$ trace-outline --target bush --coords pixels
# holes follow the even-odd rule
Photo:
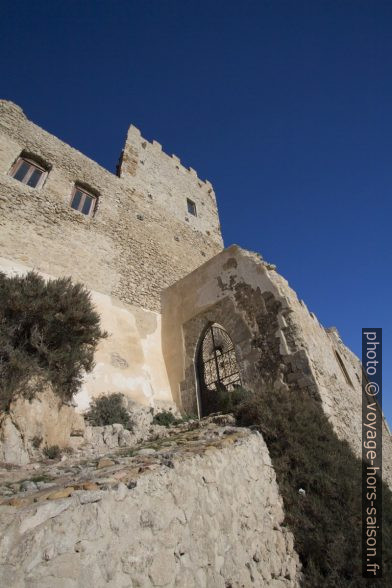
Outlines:
[[[156,414],[153,418],[153,424],[167,427],[181,425],[193,420],[198,419],[198,417],[194,415],[189,414],[185,414],[179,418],[175,417],[172,412],[164,410]]]
[[[169,411],[164,411],[157,413],[153,418],[153,424],[154,424],[167,427],[177,424],[177,420],[175,416]]]
[[[61,451],[58,445],[52,445],[54,446],[49,446],[44,448],[43,452],[46,457],[50,459],[55,459],[60,457],[61,453]]]
[[[89,422],[94,426],[104,426],[114,424],[122,424],[127,430],[132,430],[133,426],[132,420],[128,412],[124,406],[124,396],[120,393],[115,393],[108,395],[104,395],[92,400],[89,411],[85,415]]]
[[[7,411],[12,400],[20,394],[30,399],[34,397],[45,382],[50,384],[62,400],[69,401],[82,383],[84,372],[90,372],[94,366],[94,352],[99,341],[108,335],[100,329],[100,319],[92,304],[90,294],[81,284],[73,284],[69,277],[46,281],[36,273],[30,272],[24,276],[8,277],[0,271],[0,410]]]
[[[250,396],[250,392],[239,386],[230,391],[222,384],[218,383],[216,386],[216,390],[209,393],[206,398],[203,407],[206,411],[207,414],[221,413],[225,414],[232,413],[237,405],[242,402]]]
[[[302,585],[309,588],[320,586],[329,588],[344,587],[358,587],[370,585],[361,576],[361,483],[362,462],[353,454],[347,442],[339,440],[318,402],[300,391],[288,393],[275,391],[270,395],[248,393],[234,409],[238,424],[245,426],[256,426],[262,433],[268,447],[285,507],[285,522],[294,534],[295,547],[303,565],[304,579]],[[383,543],[384,579],[378,583],[375,579],[371,585],[392,585],[392,494],[387,486],[383,483]],[[298,491],[302,487],[306,492],[305,496],[301,496]]]

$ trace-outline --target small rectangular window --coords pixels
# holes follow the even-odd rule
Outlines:
[[[194,215],[192,216],[197,216],[196,206],[195,202],[194,202],[188,198],[187,199],[187,207],[188,213]]]
[[[20,157],[13,166],[9,174],[15,179],[33,188],[37,188],[42,185],[47,175],[47,170],[46,170],[38,164],[31,160],[26,158]]]
[[[71,202],[71,207],[76,210],[87,216],[91,216],[93,214],[95,207],[97,198],[88,193],[82,189],[75,187],[72,195]]]

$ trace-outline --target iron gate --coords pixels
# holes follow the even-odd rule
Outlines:
[[[220,388],[231,392],[236,387],[241,385],[239,370],[236,358],[234,346],[227,332],[220,326],[213,324],[206,331],[200,346],[198,355],[197,366],[201,404],[201,417],[220,410],[219,404],[220,398],[218,393]]]

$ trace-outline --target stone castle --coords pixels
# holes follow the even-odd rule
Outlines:
[[[0,269],[7,273],[33,269],[49,277],[69,276],[90,288],[104,325],[111,335],[99,348],[95,370],[76,399],[79,409],[86,409],[92,396],[118,391],[143,404],[174,401],[181,411],[201,415],[206,414],[209,389],[218,378],[225,384],[236,378],[247,388],[260,379],[273,388],[299,386],[319,396],[339,435],[357,447],[360,436],[360,419],[352,419],[353,409],[359,416],[361,397],[361,365],[358,359],[342,342],[336,329],[325,329],[274,268],[259,256],[234,245],[224,249],[214,191],[210,182],[200,180],[193,168],[185,168],[178,157],[166,154],[159,143],[145,140],[138,129],[131,125],[115,175],[27,120],[21,108],[4,100],[1,104],[0,132],[1,216]],[[223,356],[222,367],[216,364],[217,353]],[[75,200],[85,199],[84,210]]]
[[[210,182],[200,180],[193,169],[184,167],[177,156],[166,154],[159,143],[145,140],[138,129],[131,125],[114,175],[28,120],[19,106],[2,100],[0,123],[1,238],[0,245],[0,269],[7,273],[35,270],[48,277],[69,276],[91,289],[104,328],[111,334],[98,351],[95,371],[88,377],[76,401],[80,410],[86,409],[92,397],[104,393],[121,392],[143,405],[174,402],[184,412],[201,416],[207,413],[210,394],[217,379],[230,386],[238,382],[251,389],[260,378],[268,387],[300,387],[319,397],[338,434],[358,449],[361,435],[359,414],[361,405],[361,363],[344,344],[335,328],[325,329],[274,268],[258,255],[234,245],[224,249],[214,191]]]
[[[340,439],[347,440],[356,454],[361,456],[361,362],[343,343],[336,328],[325,329],[276,269],[259,255],[234,245],[224,249],[214,191],[209,181],[202,181],[192,168],[185,168],[178,157],[166,154],[159,143],[146,141],[136,127],[130,127],[115,175],[29,121],[21,109],[9,101],[0,102],[0,271],[10,274],[34,270],[46,277],[70,276],[87,287],[100,314],[103,328],[111,335],[99,345],[94,372],[88,375],[75,401],[80,412],[85,411],[93,397],[120,391],[138,406],[175,406],[183,413],[203,417],[218,409],[213,399],[218,383],[230,390],[239,385],[251,389],[262,385],[269,394],[281,388],[294,396],[300,388],[318,399]],[[258,518],[257,504],[268,511],[271,492],[279,512],[273,511],[265,542],[276,533],[277,576],[270,573],[274,563],[264,566],[271,578],[280,578],[279,584],[260,579],[258,585],[297,586],[298,565],[289,535],[283,535],[281,502],[264,443],[251,437],[236,450],[235,458],[211,456],[198,465],[205,481],[213,470],[222,482],[215,487],[216,500],[226,500],[230,525],[236,525],[238,514],[234,499],[223,494],[225,469],[234,477],[242,462],[256,478],[258,459],[265,470],[265,493],[261,498],[249,479],[246,488],[238,485],[244,500],[255,505],[250,516]],[[199,574],[198,567],[183,569],[179,585],[174,583],[175,570],[162,580],[159,559],[151,559],[150,583],[135,585],[230,586],[221,579],[247,573],[245,559],[249,554],[241,553],[238,565],[209,583],[187,583],[185,574]],[[76,535],[70,542],[70,559],[75,557],[72,541],[77,541],[78,529],[70,530],[61,510],[81,508],[70,503],[42,517],[51,540],[56,545],[59,525]],[[384,420],[384,476],[391,484],[392,468],[390,432]],[[179,500],[168,499],[168,510],[173,509],[193,491],[177,478],[170,478]],[[102,579],[73,579],[73,563],[66,580],[55,585],[74,586],[107,585]],[[141,487],[139,500],[128,508],[143,512],[145,493],[154,503],[154,486]],[[35,526],[37,514],[17,520],[26,533]],[[136,574],[134,565],[122,563],[122,574]],[[179,469],[192,480],[196,473],[185,464]],[[250,540],[246,532],[236,548],[240,551]],[[290,553],[291,571],[285,570],[283,563]],[[200,557],[208,560],[213,549],[207,554],[200,546]],[[138,538],[147,532],[141,520]],[[110,543],[99,545],[101,550],[111,549]],[[113,586],[123,585],[119,575]],[[207,519],[197,525],[209,526]],[[136,553],[146,553],[136,545]],[[26,556],[25,569],[30,569]]]

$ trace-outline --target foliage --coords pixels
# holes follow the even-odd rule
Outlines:
[[[179,418],[175,417],[173,413],[169,411],[164,410],[154,415],[152,423],[158,425],[168,427],[175,426],[187,423],[198,418],[197,416],[189,414],[185,414]]]
[[[61,453],[61,451],[58,445],[52,445],[54,446],[49,446],[44,448],[43,452],[46,457],[50,459],[55,459],[60,457]]]
[[[85,372],[90,372],[94,366],[94,352],[99,341],[108,335],[100,329],[99,316],[93,307],[89,291],[79,284],[73,284],[70,278],[62,278],[46,281],[36,273],[30,271],[27,275],[8,277],[0,271],[0,410],[7,411],[12,400],[21,394],[30,399],[34,397],[42,387],[43,383],[50,383],[57,394],[64,400],[70,400],[80,387]]]
[[[235,387],[232,391],[228,391],[224,384],[218,383],[214,392],[210,393],[207,398],[208,407],[205,402],[203,406],[205,409],[207,414],[211,414],[219,412],[225,414],[233,412],[236,406],[246,398],[249,394],[249,392],[240,386]]]
[[[167,427],[174,425],[176,425],[178,422],[175,416],[169,411],[162,411],[153,416],[153,424],[154,424]]]
[[[89,422],[94,426],[104,426],[114,424],[122,424],[127,430],[132,430],[133,426],[133,423],[129,413],[124,406],[124,396],[120,393],[114,393],[109,395],[102,395],[99,397],[92,400],[89,410],[85,415]]]
[[[310,588],[321,586],[328,588],[378,586],[377,580],[367,583],[361,576],[361,480],[362,462],[353,454],[347,442],[339,440],[318,401],[300,392],[274,392],[269,395],[261,393],[247,395],[234,409],[238,424],[245,426],[257,426],[267,443],[285,506],[286,521],[295,536],[295,547],[301,559],[304,575],[303,586]],[[379,585],[392,585],[392,493],[383,483],[383,545],[384,577]],[[301,487],[307,492],[303,497],[298,491]]]

